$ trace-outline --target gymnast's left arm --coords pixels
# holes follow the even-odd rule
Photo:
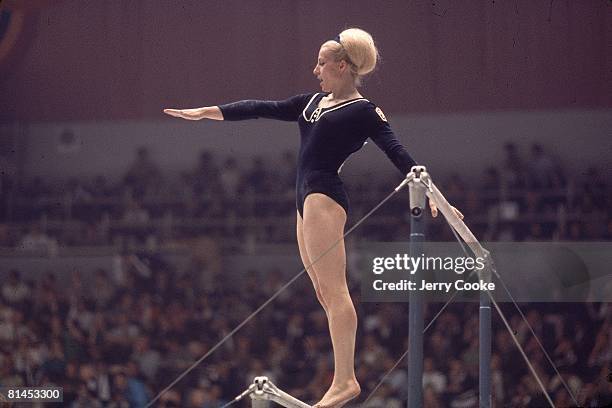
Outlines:
[[[369,132],[370,137],[374,142],[387,156],[402,173],[405,177],[411,170],[412,166],[417,165],[417,162],[412,158],[408,152],[395,136],[384,114],[380,108],[371,105],[368,110],[368,126],[364,126]],[[438,211],[437,207],[433,201],[429,200],[429,204],[432,217],[437,217]],[[454,207],[452,207],[456,214],[460,219],[464,218],[463,214]]]

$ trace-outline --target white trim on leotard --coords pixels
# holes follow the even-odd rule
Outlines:
[[[341,108],[357,102],[364,101],[369,102],[367,99],[363,98],[353,100],[344,102],[331,108],[320,108],[322,109],[326,109],[328,110],[321,111],[320,115],[316,118],[315,117],[314,121],[318,121],[324,114]]]
[[[302,115],[307,122],[311,122],[310,121],[306,116],[306,112],[312,102],[319,94],[320,93],[315,93],[311,98],[309,102],[307,104],[305,108],[303,109],[302,114]]]
[[[360,98],[348,101],[343,102],[335,106],[329,108],[325,108],[317,107],[310,116],[310,118],[306,117],[306,111],[310,105],[313,101],[320,93],[316,93],[310,100],[304,109],[302,113],[303,116],[306,121],[312,123],[318,121],[324,114],[341,108],[349,105],[356,102],[363,101],[370,102],[364,98]]]

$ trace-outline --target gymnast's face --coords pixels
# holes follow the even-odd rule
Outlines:
[[[328,45],[324,44],[319,51],[317,62],[315,67],[313,73],[320,82],[320,85],[323,91],[328,92],[333,92],[333,89],[341,82],[343,74],[346,69],[346,61],[336,61],[334,58],[333,53]]]

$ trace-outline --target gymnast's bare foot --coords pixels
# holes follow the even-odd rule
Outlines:
[[[315,408],[340,408],[345,405],[345,404],[359,395],[361,390],[357,381],[354,379],[342,384],[331,383],[333,384],[320,401],[313,406]]]

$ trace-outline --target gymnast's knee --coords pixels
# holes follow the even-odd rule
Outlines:
[[[345,285],[335,284],[319,284],[319,291],[322,301],[328,306],[332,306],[340,302],[344,302],[347,298],[351,298],[348,289]]]
[[[317,299],[321,305],[326,311],[327,309],[327,304],[319,288],[315,288],[315,291]]]

